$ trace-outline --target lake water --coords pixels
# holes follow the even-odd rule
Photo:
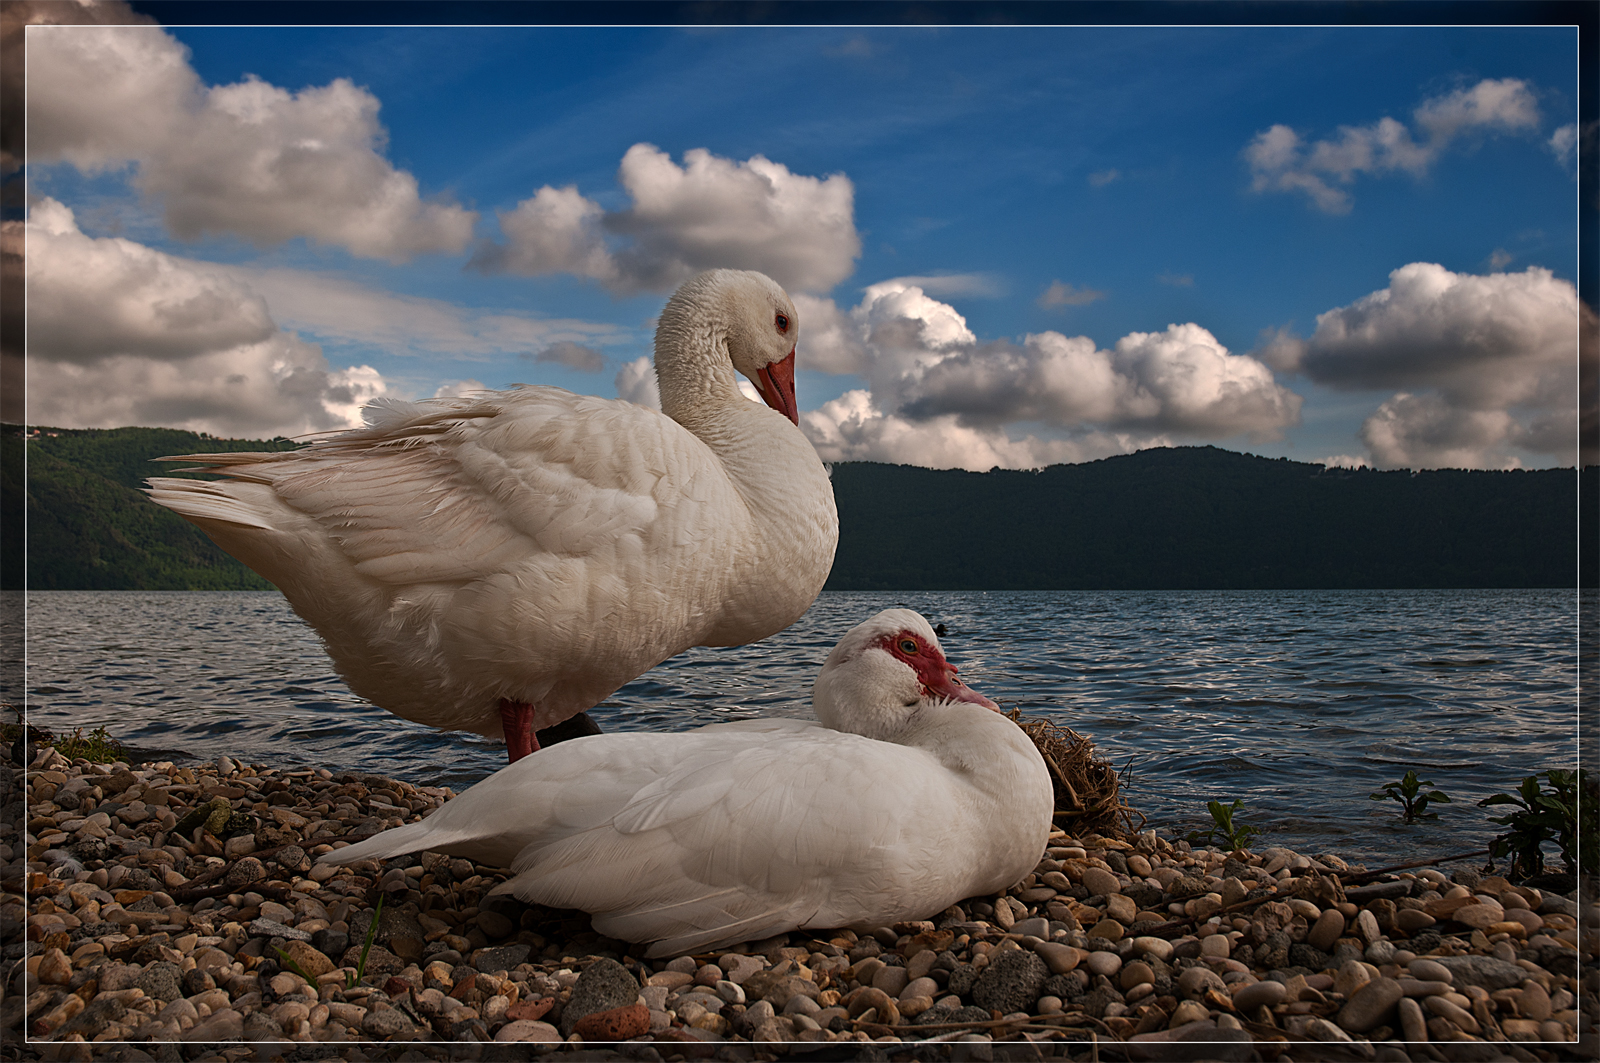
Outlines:
[[[808,717],[811,682],[830,648],[847,629],[882,608],[905,605],[946,626],[945,650],[972,685],[1009,709],[1050,718],[1083,734],[1126,776],[1124,798],[1155,826],[1179,832],[1208,824],[1207,799],[1243,799],[1238,818],[1266,831],[1261,842],[1387,864],[1481,848],[1495,831],[1475,800],[1511,788],[1527,773],[1577,764],[1579,613],[1589,622],[1600,602],[1592,592],[1536,590],[1417,591],[981,592],[825,593],[795,627],[752,647],[687,651],[623,688],[591,713],[604,730],[677,730],[757,715]],[[33,592],[26,596],[26,673],[2,675],[4,701],[17,703],[24,688],[33,721],[58,732],[102,725],[123,742],[261,762],[359,770],[461,789],[504,765],[504,746],[473,735],[437,732],[396,718],[356,698],[335,675],[315,636],[274,592]],[[1401,826],[1393,804],[1366,796],[1411,767],[1455,799],[1432,825]],[[1598,672],[1591,657],[1584,666],[1586,688]],[[17,598],[5,620],[15,632]]]

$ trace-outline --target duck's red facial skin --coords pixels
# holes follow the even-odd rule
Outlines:
[[[958,669],[947,661],[939,649],[915,632],[904,630],[898,633],[881,637],[878,641],[878,646],[913,669],[916,673],[924,696],[932,700],[960,701],[981,705],[998,713],[999,708],[993,701],[964,684],[957,676]]]

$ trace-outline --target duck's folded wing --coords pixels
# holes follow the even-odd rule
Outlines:
[[[891,886],[907,845],[923,845],[917,827],[940,821],[949,793],[932,782],[928,756],[918,751],[815,727],[770,734],[763,741],[722,744],[703,740],[674,771],[639,789],[606,823],[519,854],[508,890],[521,898],[558,907],[580,907],[595,914],[595,928],[622,939],[659,942],[652,952],[662,954],[762,937],[811,922],[840,893]]]
[[[366,859],[384,859],[426,849],[468,857],[490,866],[506,867],[581,833],[608,826],[641,790],[649,790],[696,758],[691,751],[714,735],[718,757],[738,756],[741,751],[798,730],[818,729],[816,723],[785,719],[769,719],[714,726],[687,733],[612,733],[571,740],[538,751],[498,771],[453,798],[419,822],[387,830],[370,839],[326,854],[320,862],[343,864]]]
[[[185,456],[242,483],[267,485],[280,503],[314,520],[362,575],[389,583],[469,580],[539,557],[570,558],[608,551],[635,552],[651,537],[684,538],[696,504],[713,500],[717,479],[696,473],[707,452],[701,443],[661,414],[636,405],[576,395],[553,388],[532,388],[477,400],[406,404],[368,428],[342,433],[287,454]],[[218,494],[232,494],[229,484],[166,479],[157,486],[157,500],[187,515],[218,520]],[[661,481],[672,479],[675,521],[658,522]],[[241,491],[236,523],[256,525],[271,519],[254,511]],[[195,499],[185,510],[185,492]]]

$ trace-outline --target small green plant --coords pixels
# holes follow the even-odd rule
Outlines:
[[[346,989],[354,988],[364,975],[369,953],[375,938],[384,899],[380,895],[374,910],[355,973],[346,975]],[[319,983],[312,977],[291,958],[286,951],[273,946],[284,967],[298,975],[310,985],[315,986]]]
[[[1242,799],[1235,799],[1231,805],[1225,805],[1219,800],[1208,801],[1207,807],[1214,823],[1207,832],[1194,831],[1185,836],[1192,845],[1209,845],[1215,838],[1231,851],[1245,848],[1253,837],[1263,833],[1259,828],[1243,823],[1234,824],[1233,818],[1242,804]]]
[[[1425,811],[1430,803],[1451,803],[1451,799],[1442,791],[1434,790],[1423,792],[1421,788],[1435,786],[1431,781],[1419,781],[1416,772],[1408,769],[1401,780],[1385,784],[1381,790],[1368,794],[1371,800],[1384,800],[1393,799],[1403,806],[1403,822],[1409,824],[1426,819],[1438,819],[1438,814]]]
[[[122,745],[109,736],[103,725],[96,728],[85,738],[81,727],[76,729],[73,734],[56,741],[53,746],[67,759],[84,759],[94,763],[107,763],[124,759],[127,755]]]
[[[347,975],[347,989],[355,987],[364,976],[369,953],[376,935],[383,905],[383,897],[380,893],[368,929],[356,971],[351,975]]]
[[[1600,857],[1600,837],[1596,828],[1596,816],[1600,811],[1600,788],[1587,772],[1554,769],[1524,777],[1515,795],[1500,793],[1479,801],[1479,806],[1513,805],[1518,806],[1503,817],[1490,817],[1490,822],[1510,828],[1491,842],[1491,858],[1512,857],[1511,877],[1526,878],[1543,873],[1543,843],[1555,841],[1567,874],[1575,873],[1579,862],[1592,869]],[[1549,782],[1549,790],[1542,787],[1539,781],[1541,775]]]

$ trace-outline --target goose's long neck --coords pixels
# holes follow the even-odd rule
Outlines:
[[[684,288],[665,306],[660,317],[655,338],[655,365],[663,413],[700,436],[698,428],[735,401],[744,402],[728,352],[727,327],[708,300],[694,298],[708,293]]]
[[[682,290],[662,312],[656,335],[656,367],[663,412],[699,438],[716,456],[743,501],[748,524],[737,532],[744,546],[727,576],[731,587],[760,588],[759,593],[730,595],[721,612],[717,627],[701,640],[703,645],[736,644],[749,641],[752,629],[771,634],[794,622],[820,591],[820,578],[829,570],[837,537],[837,519],[829,477],[809,442],[785,417],[743,396],[727,350],[727,328],[713,308],[693,299],[694,291]]]

